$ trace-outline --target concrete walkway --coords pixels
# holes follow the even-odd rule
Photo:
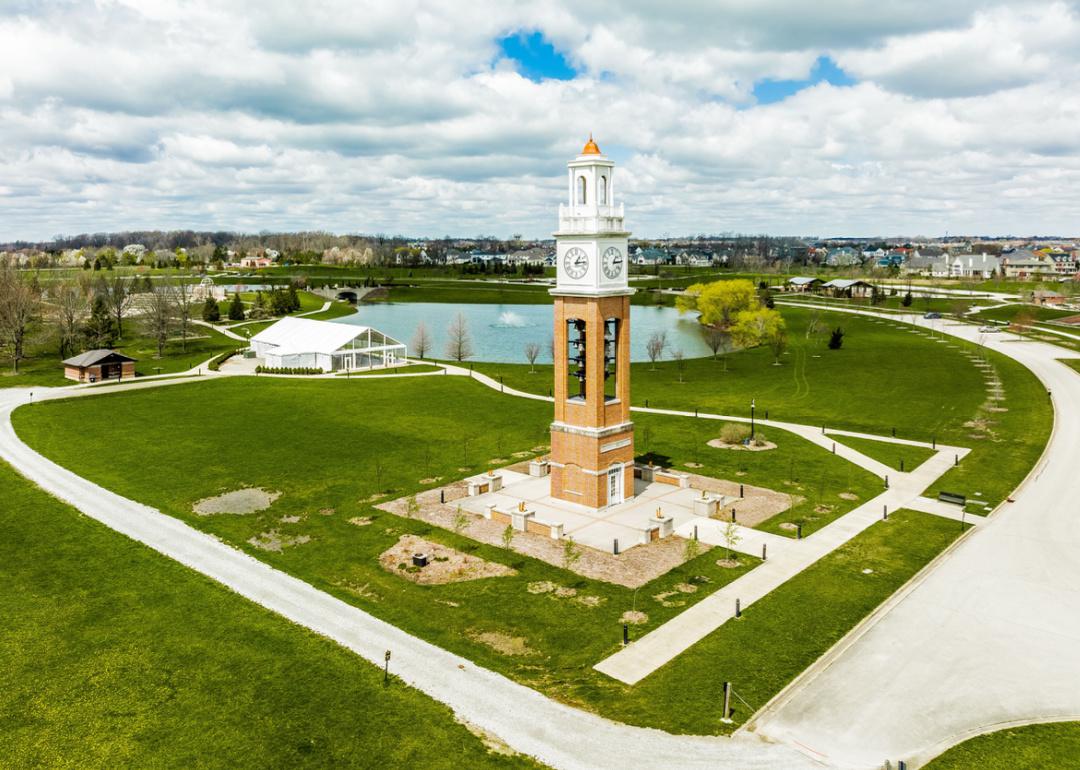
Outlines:
[[[927,487],[952,467],[954,454],[965,455],[969,450],[951,447],[938,453],[910,473],[892,472],[889,489],[801,540],[773,536],[765,541],[763,532],[751,537],[746,529],[742,534],[768,544],[768,560],[596,665],[597,670],[627,684],[634,684],[694,645],[734,617],[736,598],[745,609],[817,561],[882,519],[886,510],[895,512],[916,500]],[[723,546],[722,524],[706,519],[697,519],[680,528],[680,534],[688,535],[697,524],[699,536],[714,544]]]
[[[1045,455],[1009,503],[979,525],[909,587],[895,596],[763,710],[746,730],[805,749],[812,756],[834,766],[880,768],[884,759],[906,760],[913,769],[946,748],[973,735],[1016,723],[1080,718],[1080,522],[1075,502],[1080,496],[1080,375],[1054,359],[1078,357],[1075,353],[1043,343],[1000,339],[1006,335],[980,335],[975,325],[947,325],[945,331],[1010,356],[1032,370],[1051,392],[1056,412],[1055,429]],[[910,315],[905,321],[926,328],[923,319]]]

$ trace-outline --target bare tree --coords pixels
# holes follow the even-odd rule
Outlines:
[[[550,359],[554,362],[555,356],[555,342],[554,337],[549,337],[547,345],[547,352]]]
[[[652,365],[650,369],[655,370],[655,363],[662,358],[664,351],[667,347],[667,338],[666,331],[656,331],[651,334],[646,343],[646,351]]]
[[[452,320],[448,328],[447,357],[459,362],[474,355],[471,339],[468,331],[466,319],[460,311]]]
[[[82,326],[89,309],[89,300],[85,287],[75,280],[65,280],[57,283],[51,288],[52,303],[48,314],[56,329],[60,358],[66,358],[77,350],[79,341],[82,336]]]
[[[192,309],[194,301],[192,285],[180,278],[171,288],[173,292],[173,301],[181,339],[182,351],[186,353],[186,340],[192,317]]]
[[[411,344],[413,350],[418,357],[423,359],[432,348],[432,340],[425,323],[421,320],[416,328]]]
[[[680,348],[676,348],[672,353],[672,357],[675,362],[678,374],[678,379],[680,383],[684,382],[684,376],[686,364],[684,351]]]
[[[155,340],[157,348],[157,358],[163,357],[165,346],[174,323],[175,307],[172,287],[166,285],[159,287],[154,291],[147,294],[147,298],[145,302],[145,312],[142,317],[147,334]]]
[[[121,277],[115,277],[110,280],[103,279],[100,283],[99,290],[107,303],[115,322],[118,339],[123,337],[123,317],[131,306],[133,299],[130,282]]]
[[[539,355],[541,348],[539,344],[534,342],[530,342],[525,345],[524,351],[525,355],[530,365],[530,373],[535,372],[535,362]]]
[[[40,311],[41,302],[40,295],[29,282],[24,280],[13,265],[6,261],[0,259],[0,346],[7,348],[12,361],[14,373],[18,373],[20,361],[26,358],[26,345],[30,324]]]

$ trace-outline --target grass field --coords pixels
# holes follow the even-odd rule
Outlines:
[[[354,377],[376,375],[399,374],[419,374],[437,371],[441,371],[443,368],[432,364],[411,364],[409,365],[399,366],[388,369],[376,369],[369,371],[365,371],[338,373],[337,376],[350,378]]]
[[[681,733],[725,733],[734,730],[924,566],[960,534],[957,523],[917,512],[901,511],[876,524],[745,610],[740,620],[733,619],[634,687],[632,699],[618,689],[604,693],[605,712],[629,723],[648,725],[665,713],[669,730]],[[739,698],[734,700],[733,725],[721,725],[722,698],[718,697],[723,681],[730,681]]]
[[[1002,730],[973,738],[950,749],[924,766],[926,770],[1030,770],[1077,770],[1080,766],[1080,722],[1059,722],[1061,723],[1038,724]]]
[[[3,764],[12,767],[401,767],[419,763],[427,767],[536,767],[531,761],[493,755],[444,707],[395,680],[384,688],[381,671],[331,642],[280,619],[217,584],[79,514],[0,464],[0,528],[0,576],[5,588],[0,594],[0,658],[0,733],[3,737]]]
[[[961,355],[961,349],[931,340],[928,332],[914,333],[909,325],[836,312],[783,308],[788,327],[789,351],[781,358],[782,366],[774,366],[772,352],[763,348],[737,352],[719,359],[705,358],[684,360],[680,382],[680,364],[670,360],[632,365],[633,403],[672,409],[690,409],[749,417],[751,399],[755,400],[757,417],[810,424],[888,435],[895,426],[899,437],[930,441],[934,433],[969,419],[986,395],[977,369]],[[547,394],[551,381],[551,366],[538,366],[534,375],[526,365],[477,363],[475,369],[503,377],[507,386],[526,391]],[[827,349],[827,331],[838,326],[846,332],[841,350]],[[816,318],[818,332],[806,335],[812,318]]]
[[[910,472],[935,454],[934,450],[927,448],[841,435],[834,437],[836,441],[864,454],[896,470],[901,470],[901,464],[904,471]]]
[[[1052,321],[1062,318],[1078,315],[1077,311],[1049,307],[1024,304],[1010,304],[981,310],[974,316],[981,320],[991,320],[1012,322],[1016,316],[1022,313],[1028,313],[1035,321],[1046,322]]]
[[[456,477],[497,464],[546,440],[550,405],[508,398],[463,379],[435,377],[393,381],[274,381],[228,380],[188,385],[169,393],[153,390],[39,404],[15,413],[17,430],[28,442],[73,470],[125,495],[157,507],[428,640],[562,700],[610,715],[648,714],[649,723],[668,729],[718,730],[710,712],[688,716],[678,705],[686,695],[676,688],[658,703],[652,687],[628,688],[593,671],[591,666],[619,648],[621,614],[630,608],[647,612],[648,622],[634,631],[643,634],[753,567],[757,560],[744,556],[735,570],[717,565],[715,552],[704,554],[635,591],[579,576],[515,553],[470,541],[453,533],[370,508],[368,497],[380,491],[405,494],[425,486],[423,478]],[[838,499],[839,490],[855,490],[862,500],[878,490],[877,479],[794,436],[774,435],[778,449],[754,454],[711,449],[703,443],[719,431],[720,424],[673,418],[641,415],[639,436],[677,465],[700,461],[703,467],[695,470],[765,484],[794,473],[795,482],[779,486],[808,499],[790,515],[815,528],[857,502]],[[375,558],[405,533],[418,534],[516,569],[516,576],[440,586],[418,586],[380,568]],[[244,486],[260,486],[284,493],[267,511],[247,516],[197,517],[190,512],[194,500]],[[148,426],[171,440],[127,442],[106,454],[93,451],[82,438],[124,426]],[[247,540],[273,529],[313,540],[276,553],[257,550]],[[477,633],[496,633],[520,639],[533,653],[511,657],[475,640]],[[576,590],[579,596],[597,597],[585,603],[530,593],[529,585],[547,581]],[[245,414],[257,387],[261,418],[246,424],[237,437],[224,415]],[[666,597],[681,584],[698,588],[671,603]],[[847,616],[827,621],[829,628],[842,631],[851,625]],[[476,414],[485,415],[483,429],[466,427]],[[823,501],[837,508],[822,515],[812,509]],[[354,526],[349,518],[371,516],[370,526]],[[430,453],[423,447],[430,436],[437,437]],[[780,681],[770,675],[761,692]]]
[[[778,444],[775,450],[750,452],[710,447],[707,442],[719,436],[724,424],[720,422],[637,413],[633,415],[636,427],[636,449],[639,454],[650,454],[655,462],[684,471],[766,487],[791,495],[797,505],[758,525],[759,529],[787,536],[794,534],[780,526],[785,523],[801,524],[806,536],[884,490],[883,484],[877,477],[797,436],[777,429],[759,430],[758,435]]]
[[[166,344],[164,356],[160,359],[155,358],[157,351],[156,341],[140,334],[137,323],[129,319],[125,321],[125,337],[116,344],[115,349],[136,359],[136,374],[141,375],[170,374],[187,370],[212,357],[227,350],[235,349],[240,343],[208,327],[192,325],[189,331],[189,338],[185,347],[178,338],[171,338]],[[61,359],[54,346],[38,345],[32,351],[33,357],[21,362],[19,375],[13,375],[10,368],[0,369],[0,387],[57,386],[73,384],[64,378]]]

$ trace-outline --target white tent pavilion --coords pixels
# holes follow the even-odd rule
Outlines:
[[[272,368],[309,368],[320,369],[326,372],[377,368],[397,365],[406,359],[407,351],[405,345],[370,327],[292,317],[285,317],[251,338],[251,346],[257,357],[264,359],[265,366]]]

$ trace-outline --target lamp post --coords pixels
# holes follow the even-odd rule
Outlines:
[[[755,417],[756,399],[752,399],[750,407],[751,421],[751,434],[750,438],[753,439],[755,434]]]

